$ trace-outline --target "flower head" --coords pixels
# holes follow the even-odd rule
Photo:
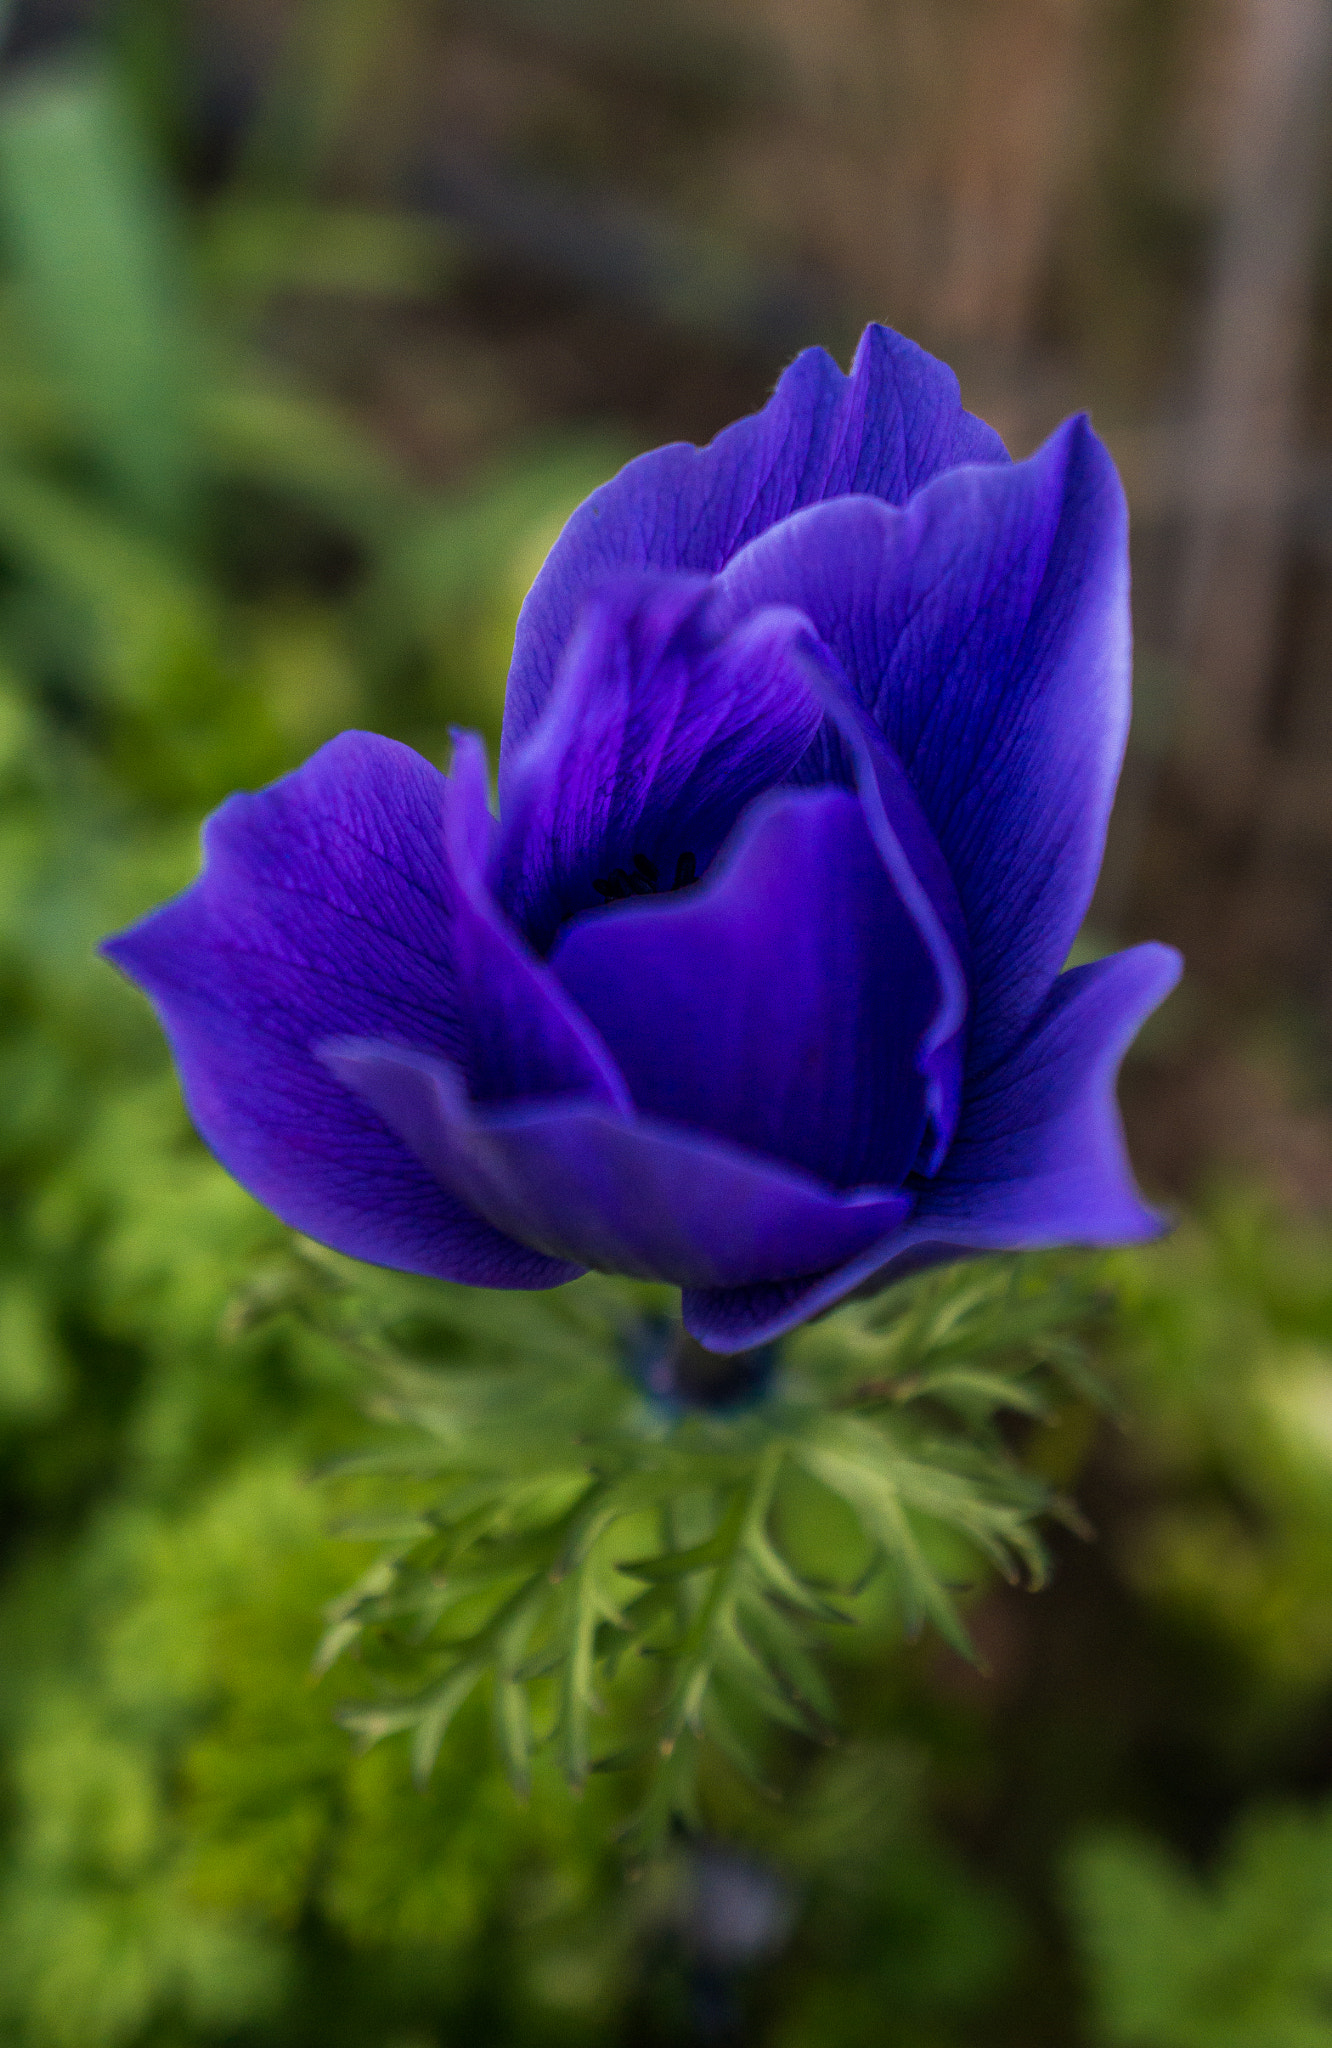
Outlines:
[[[158,1007],[196,1124],[225,1167],[290,1224],[342,1251],[389,1266],[491,1286],[548,1287],[591,1267],[679,1284],[687,1328],[720,1352],[760,1344],[858,1287],[967,1251],[1144,1238],[1160,1227],[1134,1190],[1114,1099],[1115,1072],[1134,1031],[1178,977],[1177,956],[1154,944],[1060,973],[1095,883],[1128,721],[1130,652],[1125,502],[1110,459],[1084,418],[1070,420],[1029,460],[1014,465],[991,430],[962,409],[952,373],[901,337],[870,327],[847,377],[820,349],[799,356],[765,408],[702,449],[676,444],[633,462],[574,513],[521,611],[506,705],[495,821],[481,742],[459,735],[447,778],[409,749],[370,734],[346,733],[273,788],[228,800],[206,825],[204,874],[189,890],[107,945]]]

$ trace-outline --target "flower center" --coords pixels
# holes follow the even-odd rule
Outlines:
[[[671,893],[692,885],[698,880],[695,855],[692,851],[684,851],[677,859],[673,881],[662,889],[658,867],[642,853],[635,853],[632,858],[632,869],[614,868],[607,877],[593,878],[593,886],[606,902],[659,893]]]

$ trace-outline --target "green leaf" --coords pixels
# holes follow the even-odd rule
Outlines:
[[[746,1538],[750,1564],[765,1592],[796,1610],[821,1621],[846,1625],[851,1619],[845,1612],[827,1599],[824,1594],[796,1574],[761,1527],[751,1527]]]
[[[984,1410],[1011,1411],[1041,1418],[1049,1412],[1050,1402],[1048,1394],[1025,1384],[1011,1375],[979,1368],[954,1366],[920,1375],[902,1387],[899,1400],[932,1398],[959,1402],[965,1406],[979,1406]]]
[[[417,1783],[423,1785],[428,1781],[441,1745],[451,1722],[474,1688],[481,1675],[481,1666],[465,1662],[454,1670],[435,1691],[416,1720],[412,1746],[412,1773]]]
[[[821,1723],[810,1712],[806,1704],[780,1683],[769,1663],[754,1650],[740,1626],[735,1606],[731,1606],[719,1617],[715,1633],[714,1665],[717,1673],[730,1680],[740,1695],[759,1707],[768,1718],[807,1735],[820,1731]]]
[[[807,1470],[847,1502],[896,1574],[908,1627],[914,1630],[927,1615],[958,1653],[969,1658],[974,1654],[954,1604],[936,1572],[927,1561],[905,1511],[902,1493],[892,1466],[850,1454],[842,1447],[814,1441],[796,1446],[794,1453]]]
[[[566,1588],[566,1612],[571,1622],[562,1638],[562,1677],[558,1734],[558,1750],[561,1766],[571,1783],[581,1786],[590,1770],[592,1713],[602,1710],[594,1682],[597,1632],[602,1622],[610,1617],[597,1592],[595,1564],[585,1560]]]
[[[500,1755],[510,1782],[516,1791],[525,1796],[530,1789],[532,1744],[531,1719],[526,1688],[514,1679],[497,1674],[494,1682],[493,1703],[493,1718]]]
[[[356,1738],[359,1746],[365,1750],[389,1736],[415,1727],[420,1719],[420,1710],[414,1702],[373,1706],[357,1704],[343,1704],[335,1710],[335,1720]]]
[[[107,473],[132,513],[166,531],[180,530],[198,473],[192,414],[198,350],[180,234],[166,194],[128,109],[109,76],[90,67],[37,75],[9,89],[0,105],[0,220],[20,287],[44,355]]]
[[[617,1569],[624,1574],[652,1582],[672,1581],[689,1576],[722,1562],[729,1553],[730,1547],[726,1531],[720,1531],[706,1542],[686,1550],[669,1552],[619,1563]]]
[[[829,1684],[815,1657],[809,1652],[795,1627],[766,1600],[757,1598],[745,1602],[740,1619],[746,1637],[754,1643],[784,1695],[802,1708],[816,1733],[825,1734],[836,1726],[840,1715]]]

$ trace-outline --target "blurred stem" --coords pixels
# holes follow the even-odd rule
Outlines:
[[[718,1410],[747,1404],[763,1395],[771,1375],[776,1347],[769,1345],[734,1354],[721,1354],[708,1350],[681,1326],[677,1329],[649,1372],[650,1390],[660,1398],[682,1407]]]

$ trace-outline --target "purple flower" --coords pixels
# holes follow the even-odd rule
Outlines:
[[[635,461],[578,509],[554,547],[522,609],[508,693],[494,821],[481,742],[461,735],[448,778],[407,748],[371,734],[346,733],[273,788],[229,799],[207,824],[202,878],[107,947],[157,1005],[197,1126],[226,1168],[290,1225],[360,1259],[487,1286],[545,1288],[593,1268],[679,1284],[687,1328],[719,1352],[762,1343],[860,1286],[969,1251],[1144,1239],[1160,1227],[1134,1189],[1114,1100],[1115,1071],[1135,1029],[1178,978],[1175,954],[1154,944],[1060,973],[1093,891],[1128,720],[1130,648],[1125,504],[1111,461],[1084,418],[1072,419],[1022,464],[961,404],[953,374],[901,337],[870,327],[847,377],[818,349],[797,358],[766,407],[701,449],[675,444]]]

